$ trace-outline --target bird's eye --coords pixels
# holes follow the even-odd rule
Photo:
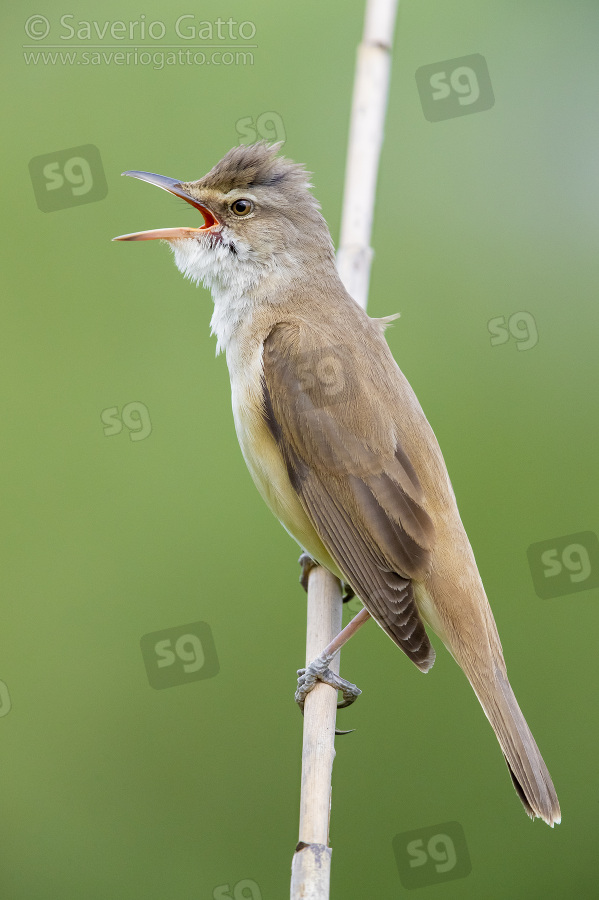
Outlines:
[[[234,214],[241,217],[246,216],[253,210],[253,204],[250,200],[244,199],[238,199],[232,203],[230,207]]]

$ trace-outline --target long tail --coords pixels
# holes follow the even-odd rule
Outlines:
[[[420,585],[416,586],[418,606],[424,618],[443,641],[468,678],[495,733],[505,757],[512,781],[528,815],[532,818],[539,817],[552,827],[562,819],[557,795],[552,780],[510,685],[495,622],[474,563],[471,569],[471,590],[444,592],[448,579],[442,577],[431,585],[437,597]]]
[[[494,666],[494,683],[491,688],[473,673],[466,672],[487,717],[494,730],[506,760],[513,783],[527,813],[532,819],[539,817],[552,827],[561,821],[560,807],[552,780],[535,741],[519,706],[506,674],[500,667]]]

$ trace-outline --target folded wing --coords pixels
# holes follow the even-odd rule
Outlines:
[[[414,601],[412,579],[422,577],[428,569],[434,538],[434,526],[423,506],[422,487],[392,423],[384,421],[375,401],[385,384],[374,385],[377,375],[354,347],[328,345],[313,334],[308,346],[304,327],[301,344],[297,327],[277,324],[263,345],[263,412],[269,428],[283,456],[292,485],[328,552],[375,620],[421,670],[429,671],[435,655]]]

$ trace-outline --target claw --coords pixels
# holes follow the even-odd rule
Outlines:
[[[323,654],[306,667],[297,670],[298,678],[298,687],[295,695],[295,699],[303,713],[306,696],[314,687],[317,682],[321,681],[342,692],[343,701],[337,704],[338,709],[345,708],[352,704],[362,692],[357,686],[335,674],[329,667],[332,658],[327,655]],[[335,733],[350,733],[348,732],[339,732]]]
[[[342,582],[343,588],[342,601],[344,604],[350,601],[355,597],[355,592],[348,583]]]
[[[343,702],[337,703],[337,709],[342,709],[347,707],[354,703],[357,698],[361,693],[361,690],[355,685],[345,680],[346,687],[341,689],[343,696]]]
[[[300,583],[306,592],[308,591],[308,580],[310,572],[319,565],[307,552],[301,554],[298,560],[301,567]],[[342,581],[342,601],[344,604],[350,601],[355,597],[355,592],[348,583]]]
[[[336,736],[341,735],[345,735],[351,733],[352,733],[357,729],[341,730],[336,728],[334,732]],[[304,713],[304,710],[301,706],[300,709],[303,717]]]
[[[306,592],[308,591],[308,581],[309,575],[312,569],[318,566],[318,564],[309,554],[304,552],[301,555],[298,561],[301,567],[300,583]]]

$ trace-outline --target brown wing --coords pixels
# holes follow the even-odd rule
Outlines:
[[[326,548],[347,581],[385,631],[420,669],[427,672],[436,657],[413,599],[412,579],[427,572],[434,535],[433,523],[422,505],[422,490],[414,468],[397,439],[393,425],[385,420],[380,408],[380,392],[391,389],[389,379],[362,355],[366,351],[360,346],[327,345],[323,337],[287,324],[275,326],[264,343],[263,364],[264,372],[263,395],[264,416],[285,460],[291,483]]]

